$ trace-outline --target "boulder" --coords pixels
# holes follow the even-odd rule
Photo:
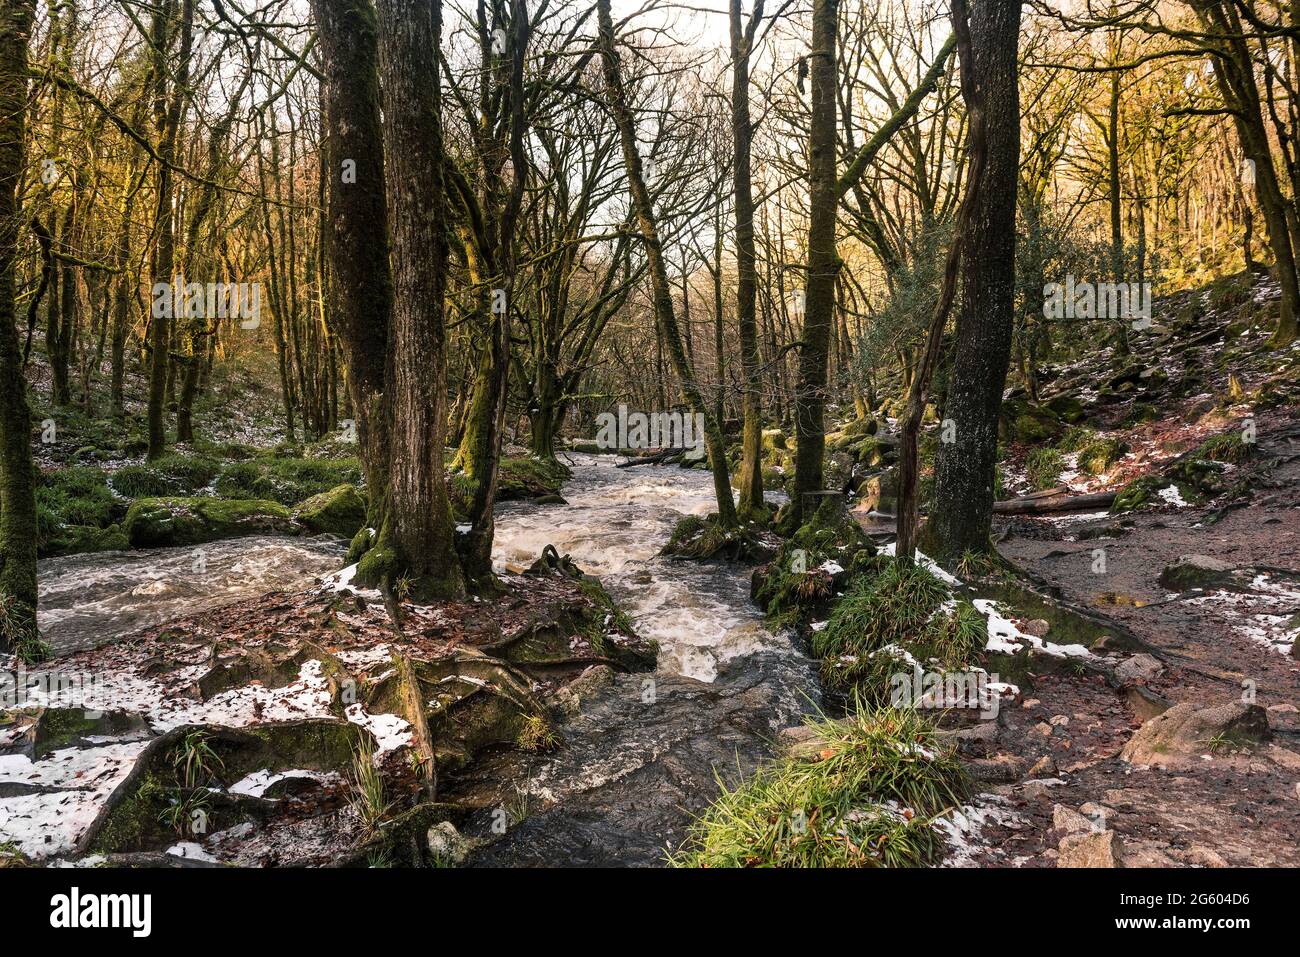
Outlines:
[[[352,538],[365,522],[367,505],[355,488],[349,484],[341,484],[329,490],[308,498],[294,509],[294,518],[312,533],[330,533]]]
[[[1209,556],[1192,554],[1183,556],[1163,569],[1159,577],[1159,584],[1172,591],[1184,592],[1194,588],[1211,589],[1220,587],[1230,582],[1235,565]]]
[[[863,511],[877,511],[887,515],[896,514],[899,486],[898,469],[894,466],[865,478],[859,488],[859,503],[856,510]]]
[[[1124,866],[1123,842],[1116,832],[1109,830],[1078,832],[1067,834],[1058,844],[1057,868],[1115,868]]]
[[[1151,654],[1141,653],[1130,657],[1116,666],[1114,674],[1117,680],[1123,685],[1147,683],[1160,675],[1164,670],[1163,664]]]
[[[1130,764],[1163,766],[1200,758],[1216,740],[1243,744],[1268,741],[1271,737],[1267,713],[1262,707],[1237,702],[1201,707],[1189,702],[1184,702],[1145,722],[1122,749],[1121,758]]]
[[[1061,394],[1053,397],[1045,402],[1045,406],[1063,421],[1069,424],[1075,424],[1081,421],[1085,416],[1085,410],[1081,401],[1073,395],[1067,394]]]
[[[266,533],[292,533],[299,530],[288,508],[274,501],[257,499],[175,498],[139,498],[128,510],[123,527],[130,545],[137,548],[199,544],[220,539]]]

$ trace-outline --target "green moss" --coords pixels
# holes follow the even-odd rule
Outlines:
[[[216,482],[216,490],[220,495],[231,498],[256,498],[269,499],[285,505],[293,505],[343,484],[359,485],[362,477],[360,462],[356,459],[319,459],[283,458],[273,455],[225,466]]]
[[[718,800],[692,824],[684,846],[669,857],[676,867],[911,867],[937,864],[945,846],[932,821],[939,815],[963,802],[969,787],[950,746],[921,717],[910,711],[860,709],[845,722],[820,721],[811,723],[818,746],[809,759],[785,758],[768,766],[734,789],[723,786]]]
[[[1240,464],[1248,460],[1255,452],[1255,445],[1243,441],[1242,432],[1233,431],[1214,436],[1203,443],[1198,449],[1196,454],[1199,458],[1224,463]]]
[[[557,460],[527,456],[502,458],[499,465],[497,492],[497,501],[528,500],[545,499],[552,502],[558,497],[564,482],[571,476],[571,469]],[[459,520],[467,519],[478,483],[463,472],[453,472],[448,477],[448,493],[453,513]]]
[[[1150,504],[1152,500],[1158,497],[1158,492],[1170,484],[1159,476],[1147,475],[1134,480],[1126,484],[1118,493],[1109,510],[1113,513],[1134,510]]]
[[[775,624],[792,625],[807,620],[824,608],[831,596],[833,576],[821,568],[828,561],[833,561],[845,571],[841,577],[846,581],[866,572],[874,573],[880,560],[875,558],[875,548],[855,520],[846,514],[835,523],[828,525],[811,522],[802,526],[783,544],[771,562],[755,574],[754,599]]]
[[[116,492],[126,498],[154,497],[174,494],[180,491],[174,482],[153,468],[141,465],[132,465],[123,467],[114,472],[109,481]]]
[[[99,552],[117,550],[125,550],[131,547],[128,538],[121,525],[115,524],[105,528],[81,525],[69,525],[60,527],[47,541],[43,541],[39,550],[41,557]]]
[[[264,533],[291,533],[297,528],[287,508],[273,501],[261,500],[231,500],[212,498],[146,498],[135,501],[128,511],[123,528],[132,547],[153,547],[197,544],[218,539]]]
[[[377,545],[368,548],[357,563],[357,573],[355,577],[357,584],[366,587],[390,587],[394,584],[402,569],[395,549],[385,545]]]
[[[366,518],[366,502],[351,484],[342,484],[330,490],[311,497],[298,505],[294,510],[295,518],[311,532],[336,534],[351,538],[364,525]]]
[[[1080,400],[1070,395],[1061,395],[1052,398],[1045,403],[1045,407],[1062,421],[1071,424],[1079,422],[1085,417],[1084,407]]]
[[[1100,475],[1109,471],[1128,451],[1127,443],[1111,438],[1098,438],[1088,443],[1079,449],[1077,460],[1079,469],[1091,475]]]
[[[1131,427],[1148,422],[1157,421],[1160,417],[1160,412],[1155,406],[1148,403],[1135,402],[1124,420],[1124,427]]]

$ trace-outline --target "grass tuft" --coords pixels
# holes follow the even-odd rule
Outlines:
[[[911,710],[860,708],[844,722],[821,720],[810,722],[822,747],[808,758],[782,758],[732,789],[722,785],[720,795],[710,808],[693,823],[682,847],[668,857],[675,867],[915,867],[935,864],[942,858],[943,842],[931,821],[962,802],[968,786],[959,762],[928,722]]]

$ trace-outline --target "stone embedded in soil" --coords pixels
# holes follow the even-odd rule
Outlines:
[[[1194,554],[1181,556],[1178,560],[1166,566],[1159,576],[1159,584],[1172,591],[1183,592],[1196,588],[1210,589],[1222,586],[1231,581],[1235,566],[1231,563],[1207,556]]]
[[[1149,682],[1164,672],[1164,665],[1152,655],[1144,653],[1131,656],[1115,667],[1114,672],[1115,678],[1122,685],[1128,685]]]
[[[1216,740],[1237,744],[1263,743],[1271,738],[1267,713],[1261,706],[1232,702],[1206,707],[1184,702],[1145,722],[1124,747],[1120,756],[1130,764],[1165,766],[1199,758],[1211,750]]]
[[[1057,861],[1057,868],[1113,868],[1125,866],[1123,841],[1113,830],[1069,834],[1061,840],[1058,846],[1059,855]]]

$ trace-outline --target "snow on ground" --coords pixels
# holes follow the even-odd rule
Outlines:
[[[1276,580],[1267,573],[1260,573],[1250,582],[1251,592],[1216,590],[1186,600],[1187,605],[1210,606],[1229,624],[1235,634],[1271,648],[1284,655],[1290,655],[1295,642],[1300,636],[1300,618],[1296,615],[1300,606],[1300,588]]]
[[[987,841],[982,834],[985,827],[990,824],[1019,829],[1024,823],[1024,817],[1009,807],[1006,799],[997,795],[987,793],[979,795],[971,804],[965,805],[934,821],[949,846],[941,866],[947,868],[982,866],[983,862],[977,859],[985,856],[995,858],[1004,856],[1004,852]]]
[[[323,783],[338,780],[338,774],[302,769],[293,769],[280,772],[273,772],[264,769],[253,772],[227,789],[228,793],[244,795],[252,797],[263,797],[270,787],[281,780],[303,778],[314,780]]]
[[[112,792],[127,776],[148,742],[136,741],[91,748],[72,748],[57,750],[34,762],[24,754],[0,756],[0,784],[21,787],[56,787],[61,790],[14,795],[0,799],[0,841],[11,841],[27,856],[40,857],[70,853]]]
[[[985,650],[995,653],[1014,654],[1027,645],[1042,653],[1057,657],[1093,657],[1088,648],[1080,644],[1069,645],[1052,643],[1021,631],[1014,622],[1002,614],[997,603],[990,599],[975,599],[972,603],[987,619],[988,640]]]

